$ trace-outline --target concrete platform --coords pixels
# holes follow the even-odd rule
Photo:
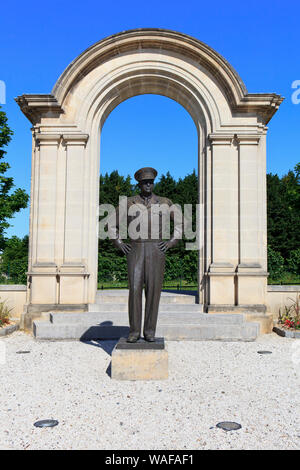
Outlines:
[[[259,333],[259,324],[255,322],[246,322],[244,314],[211,314],[203,313],[202,305],[195,303],[195,293],[189,294],[183,294],[163,292],[161,298],[156,336],[163,336],[167,340],[191,340],[254,341]],[[123,336],[127,337],[129,331],[128,322],[128,290],[120,291],[98,291],[96,298],[97,302],[90,311],[81,313],[73,312],[65,312],[61,313],[55,312],[48,314],[46,318],[34,321],[33,326],[33,331],[35,338],[43,340],[54,340],[75,339],[80,340],[103,339],[118,339]]]
[[[212,340],[235,341],[254,341],[257,337],[259,333],[259,324],[252,322],[246,322],[242,315],[217,315],[186,312],[187,313],[177,314],[161,315],[158,321],[156,336],[164,336],[166,340]],[[117,339],[123,336],[127,336],[129,332],[128,321],[127,317],[119,314],[118,312],[109,312],[111,315],[96,313],[91,317],[89,313],[75,314],[51,314],[49,321],[41,320],[34,321],[33,328],[34,335],[37,339],[52,340],[75,339],[85,340],[98,339]]]
[[[118,290],[98,290],[96,295],[95,304],[88,304],[88,311],[93,312],[103,311],[103,309],[107,310],[128,311],[128,289],[122,289]],[[172,305],[192,305],[197,306],[198,310],[203,311],[203,306],[196,303],[197,297],[197,292],[181,293],[167,292],[163,291],[161,295],[160,304],[160,311],[172,309]],[[145,302],[145,297],[143,293],[143,306]]]
[[[163,338],[159,338],[157,343],[148,343],[144,340],[140,340],[136,343],[130,344],[126,342],[126,338],[121,338],[112,352],[111,373],[111,378],[115,380],[162,380],[168,378],[168,352],[164,344]]]

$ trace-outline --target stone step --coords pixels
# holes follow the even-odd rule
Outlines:
[[[106,290],[100,291],[98,290],[96,294],[95,304],[110,303],[128,303],[128,290]],[[160,304],[167,304],[171,303],[182,304],[194,304],[196,300],[196,293],[185,294],[181,294],[169,292],[161,292]],[[143,292],[143,303],[145,300],[145,296]]]
[[[195,296],[162,296],[160,300],[160,304],[168,304],[172,303],[181,304],[194,304],[195,302]],[[96,296],[95,301],[96,304],[109,303],[128,303],[128,296],[124,295],[118,295],[112,296],[114,295],[109,295],[107,296],[103,295],[101,296]],[[144,295],[143,297],[143,303],[145,300]]]
[[[201,341],[208,340],[231,341],[254,341],[257,337],[259,333],[259,325],[256,323],[228,324],[200,324],[195,322],[190,324],[159,324],[156,333],[157,336],[163,337],[167,340],[194,340]],[[114,325],[109,322],[103,325],[91,325],[80,322],[72,323],[54,323],[38,320],[33,322],[33,330],[35,338],[39,340],[76,340],[117,339],[128,335],[129,329],[127,326]]]
[[[180,325],[189,324],[208,324],[239,325],[244,323],[244,319],[243,315],[235,314],[211,314],[201,313],[187,309],[187,311],[174,313],[173,311],[159,312],[158,322],[158,326],[169,324]],[[86,325],[92,325],[96,326],[100,324],[109,322],[115,326],[128,326],[128,313],[118,311],[114,312],[110,311],[108,312],[63,313],[50,313],[50,322],[54,324],[69,324],[82,323]]]
[[[203,312],[203,305],[194,303],[188,304],[166,303],[162,303],[159,308],[159,312],[177,312],[192,311]],[[128,303],[120,303],[113,302],[109,303],[101,303],[89,304],[88,311],[91,312],[107,312],[111,311],[128,312]],[[144,302],[143,304],[143,310],[144,308]]]

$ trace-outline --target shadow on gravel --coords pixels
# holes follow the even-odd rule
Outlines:
[[[85,343],[85,344],[97,347],[103,349],[107,354],[111,356],[112,352],[119,340],[119,337],[118,339],[114,339],[110,340],[111,339],[86,340],[82,340],[81,338],[81,342]],[[106,370],[106,374],[111,378],[111,360]]]
[[[109,355],[111,356],[112,354],[112,352],[116,344],[118,343],[119,339],[108,340],[106,339],[100,339],[96,340],[81,340],[81,342],[85,343],[85,344],[101,348],[102,349]]]
[[[110,363],[106,370],[106,374],[111,378],[111,369],[112,361],[110,361]]]

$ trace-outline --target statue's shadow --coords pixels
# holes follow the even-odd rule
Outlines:
[[[106,321],[101,323],[98,325],[94,325],[88,328],[81,337],[80,341],[88,345],[100,348],[111,357],[112,352],[121,337],[127,337],[129,332],[129,327],[123,326],[114,326],[112,321]],[[111,378],[111,361],[106,371],[107,375]]]
[[[91,340],[80,340],[86,344],[93,346],[98,347],[102,349],[109,355],[111,356],[112,354],[112,352],[119,340],[117,339],[112,340],[106,339],[100,339],[98,340],[95,339]]]

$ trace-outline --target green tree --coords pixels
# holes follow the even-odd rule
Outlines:
[[[281,254],[273,250],[271,246],[268,246],[268,268],[269,276],[271,280],[278,280],[282,277],[284,270],[284,259],[281,255]]]
[[[297,249],[300,245],[300,164],[298,164],[293,171],[289,171],[288,174],[280,178],[275,174],[267,174],[267,212],[268,234],[268,245],[281,254],[286,261],[291,251]]]
[[[27,234],[22,240],[18,236],[14,236],[6,241],[5,247],[1,256],[0,266],[0,270],[2,274],[2,277],[4,277],[10,282],[17,284],[26,284],[26,273],[28,269],[28,242],[29,238]]]
[[[9,143],[13,134],[12,130],[8,127],[6,114],[2,111],[0,106],[0,250],[3,250],[5,246],[5,230],[10,227],[8,220],[13,218],[14,214],[22,209],[27,207],[28,200],[29,198],[25,191],[19,188],[12,191],[13,186],[14,188],[13,178],[5,176],[6,173],[10,166],[6,161],[2,161],[6,153],[4,149]]]
[[[199,198],[198,193],[198,177],[196,174],[195,170],[190,174],[186,175],[183,179],[181,177],[177,184],[177,193],[175,202],[180,204],[182,209],[182,213],[184,213],[184,204],[192,204],[192,227],[194,232],[196,229],[196,210]],[[182,250],[182,246],[180,245],[180,249]],[[184,242],[186,241],[184,238]]]
[[[286,260],[288,271],[294,274],[299,275],[300,275],[300,248],[291,251],[288,259]]]
[[[191,174],[186,175],[183,179],[181,178],[178,180],[176,190],[176,200],[173,201],[179,204],[183,207],[184,204],[191,204],[196,205],[198,202],[198,177],[194,169]]]
[[[177,187],[176,180],[171,176],[169,172],[168,171],[166,175],[162,175],[159,180],[154,186],[154,188],[153,192],[158,195],[162,197],[165,197],[170,199],[174,202],[176,202]]]
[[[129,174],[126,178],[123,176],[119,175],[118,171],[116,170],[108,174],[107,172],[104,176],[100,175],[100,182],[99,203],[106,204],[111,204],[115,207],[117,207],[119,203],[119,196],[124,196],[131,197],[134,193],[134,187],[131,183],[131,180]]]
[[[117,251],[109,238],[104,240],[99,240],[98,247],[98,281],[118,281],[126,279],[127,271],[126,259],[121,252]],[[104,204],[111,204],[115,207],[117,207],[119,203],[119,196],[124,196],[131,197],[136,191],[135,185],[132,185],[130,176],[125,177],[119,174],[117,169],[109,174],[107,172],[104,176],[100,175],[100,182],[99,203]]]

